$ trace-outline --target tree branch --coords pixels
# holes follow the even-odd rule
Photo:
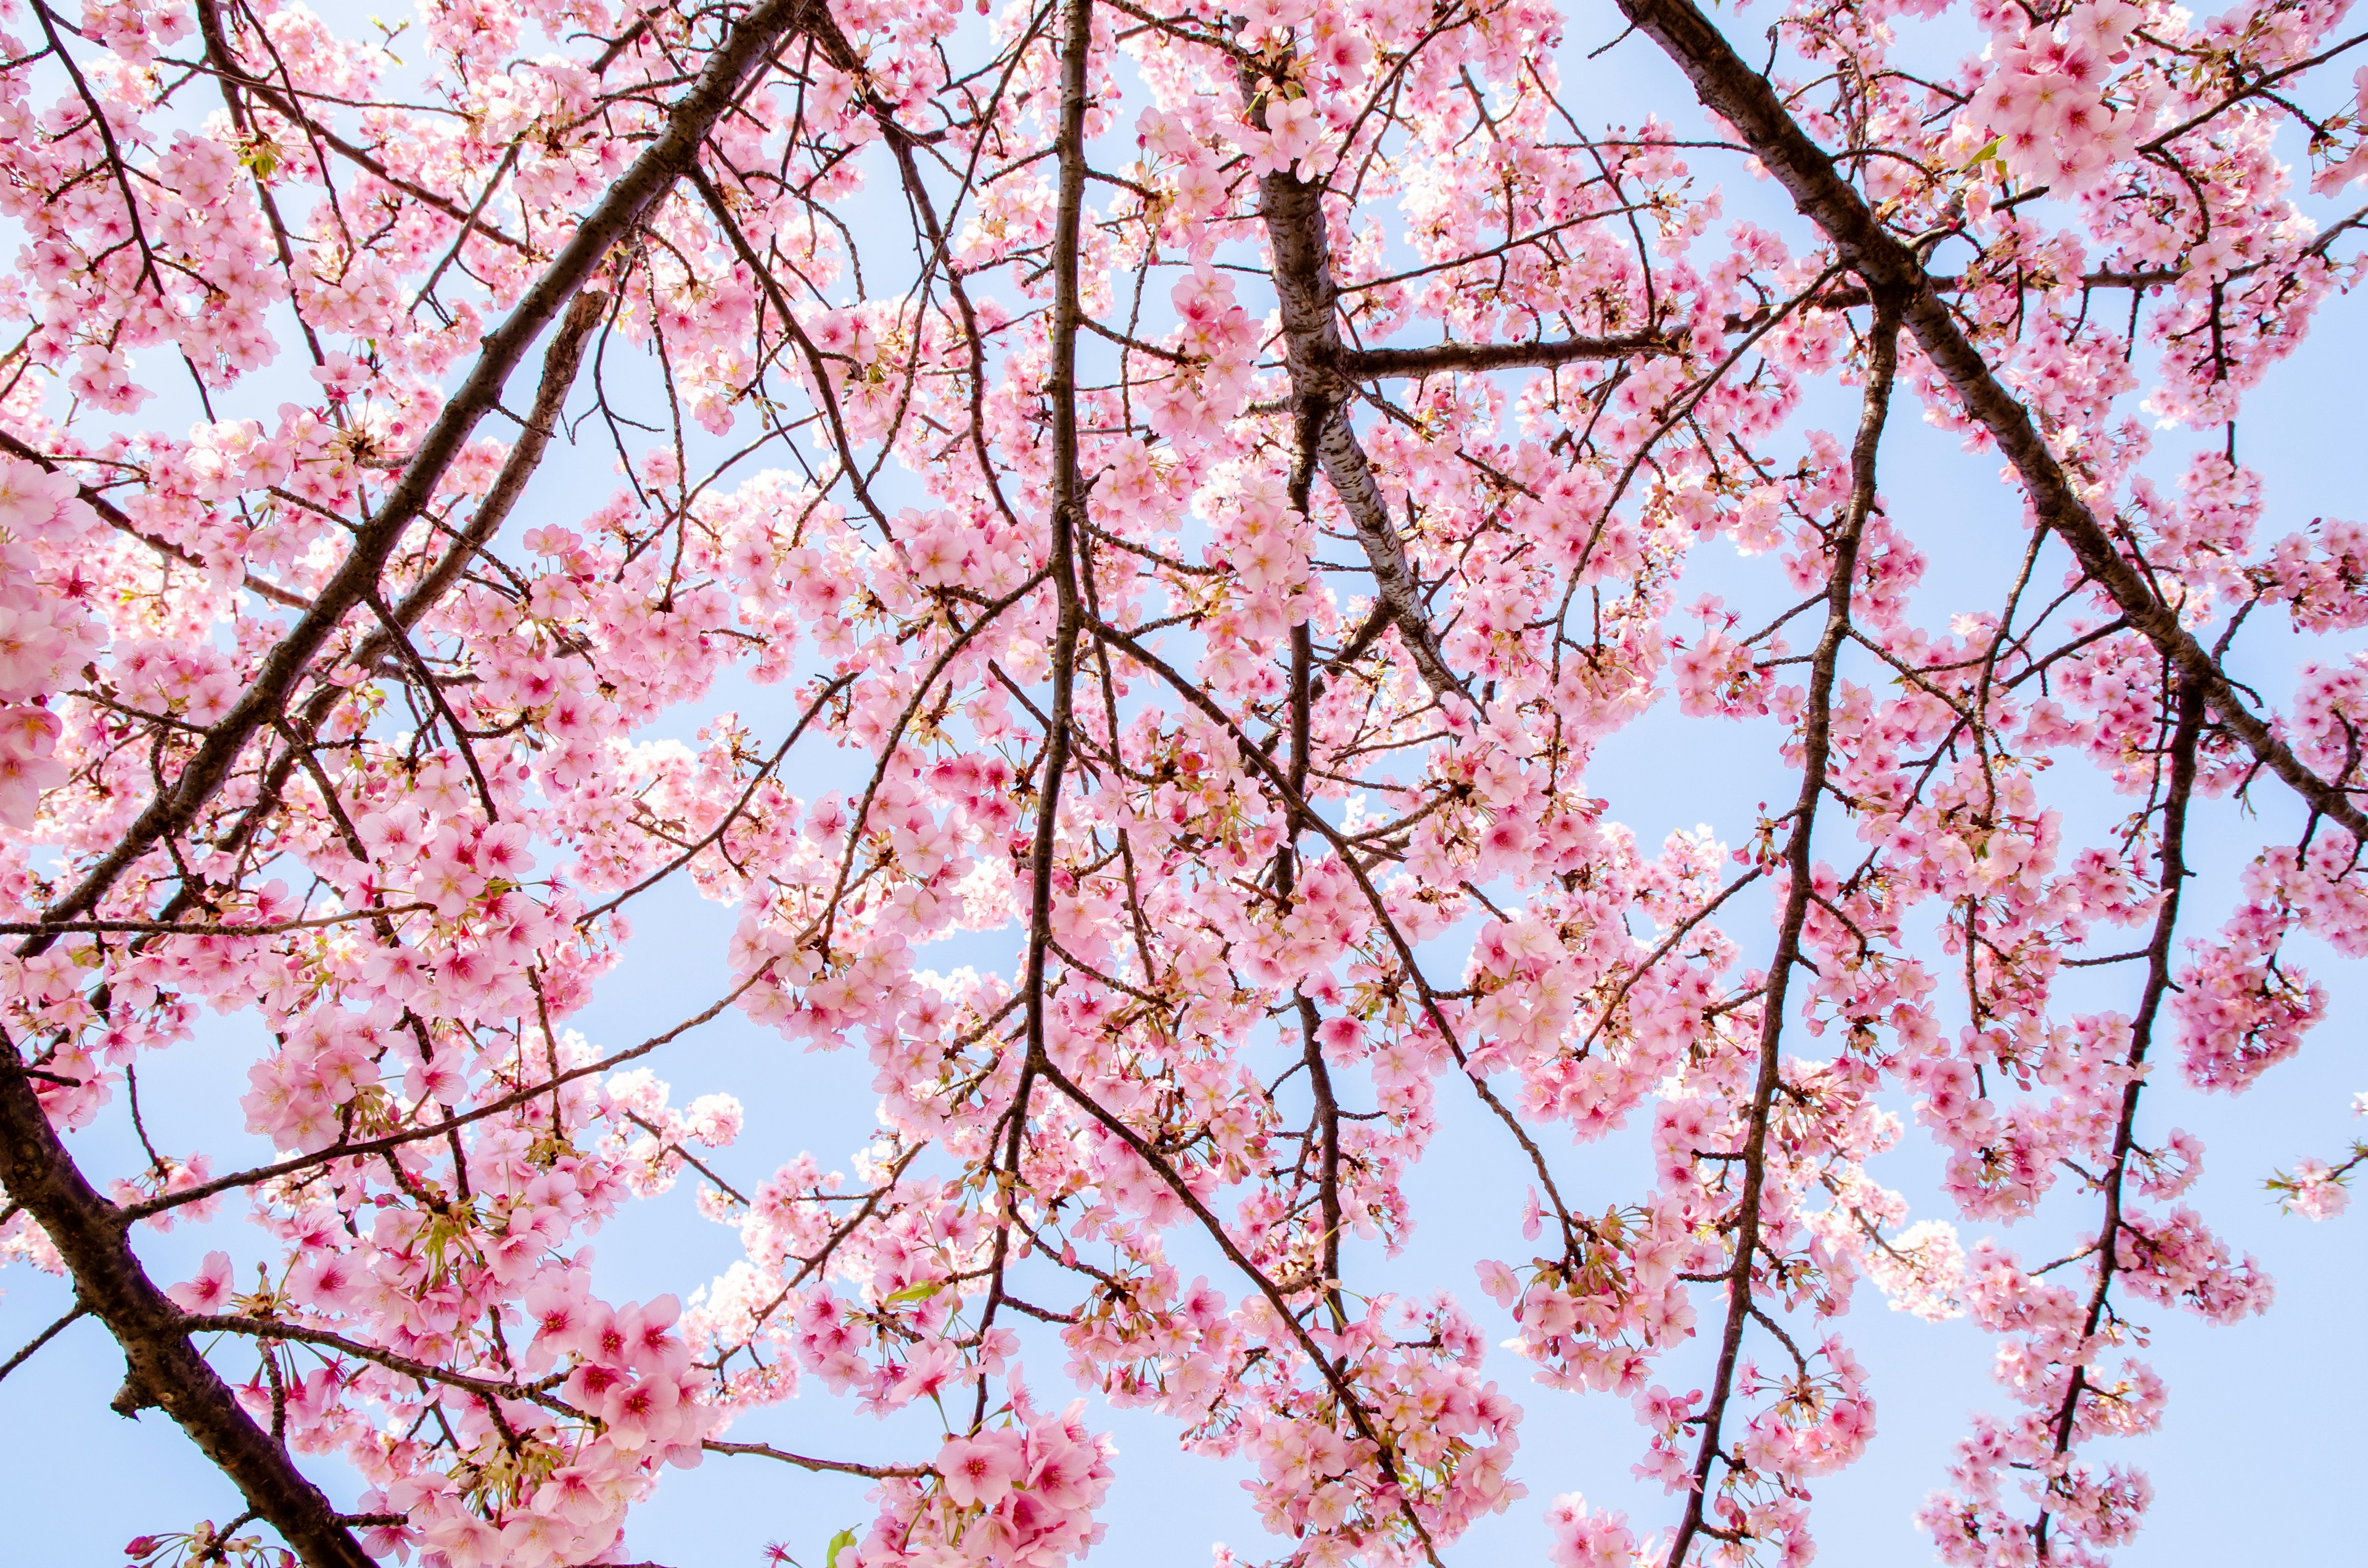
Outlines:
[[[63,899],[43,912],[47,921],[90,914],[119,878],[159,840],[184,829],[226,781],[248,740],[280,718],[293,685],[348,612],[376,592],[384,564],[410,526],[424,514],[441,479],[536,337],[570,305],[609,252],[689,166],[704,137],[738,95],[745,79],[804,17],[810,0],[770,0],[743,17],[669,116],[663,131],[613,185],[503,324],[486,337],[478,360],[427,431],[378,511],[357,534],[346,561],[256,672],[242,699],[211,733],[176,782],[161,789],[116,846]],[[101,1196],[76,1167],[26,1074],[14,1039],[1,1035],[0,1073],[0,1186],[44,1228],[72,1271],[79,1295],[124,1348],[132,1395],[164,1408],[311,1568],[369,1568],[370,1561],[324,1495],[245,1411],[181,1328],[181,1314],[149,1278],[128,1242],[124,1212]],[[579,304],[569,319],[582,328],[552,344],[554,361],[576,356],[593,315]],[[486,504],[498,518],[517,496],[498,481]],[[39,952],[51,938],[35,936],[19,951]],[[539,439],[530,426],[521,449]]]
[[[1720,30],[1689,0],[1618,0],[1622,13],[1657,43],[1688,75],[1703,105],[1733,125],[1807,216],[1829,236],[1844,262],[1874,291],[1896,290],[1905,298],[1904,320],[1917,342],[2018,472],[2042,525],[2057,532],[2088,574],[2102,585],[2133,625],[2203,691],[2211,708],[2263,764],[2320,812],[2368,844],[2368,818],[2342,785],[2320,778],[2248,707],[2214,658],[2185,628],[2136,566],[2124,559],[2023,407],[1964,334],[1914,252],[1884,227],[1865,200],[1785,110],[1772,86],[1735,52]]]
[[[1710,1471],[1722,1454],[1722,1422],[1733,1391],[1743,1334],[1753,1310],[1753,1256],[1759,1245],[1771,1107],[1779,1081],[1785,1006],[1812,893],[1813,833],[1830,756],[1833,696],[1839,655],[1850,629],[1858,549],[1874,498],[1877,451],[1897,368],[1898,306],[1896,296],[1879,292],[1861,416],[1852,452],[1852,490],[1834,540],[1827,584],[1828,615],[1813,659],[1802,738],[1803,777],[1785,853],[1788,884],[1762,997],[1756,1080],[1742,1151],[1743,1188],[1737,1204],[1733,1257],[1726,1278],[1725,1316],[1719,1355],[1704,1413],[1685,1510],[1667,1558],[1669,1568],[1682,1568],[1695,1536],[1711,1528],[1704,1521]]]
[[[1321,187],[1280,169],[1261,178],[1259,205],[1273,256],[1272,279],[1281,313],[1286,361],[1304,427],[1313,429],[1315,448],[1327,479],[1343,504],[1373,574],[1378,599],[1386,606],[1425,681],[1440,696],[1463,689],[1438,647],[1403,542],[1347,413],[1349,388],[1341,370],[1347,359],[1339,335]]]

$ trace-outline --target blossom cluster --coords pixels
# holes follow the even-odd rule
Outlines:
[[[2368,533],[2350,518],[2291,519],[2236,415],[2363,274],[2360,221],[2326,205],[2368,175],[2342,1],[1787,4],[1744,52],[1688,0],[1616,0],[1627,28],[1531,0],[994,5],[436,0],[375,38],[287,0],[89,1],[76,22],[29,0],[0,42],[0,208],[24,242],[0,280],[28,331],[0,359],[0,1261],[66,1278],[132,1367],[118,1406],[181,1424],[256,1502],[261,1522],[142,1521],[132,1561],[563,1568],[636,1557],[635,1506],[700,1461],[864,1477],[872,1512],[825,1547],[827,1568],[1060,1568],[1103,1539],[1119,1463],[1106,1413],[1144,1411],[1239,1482],[1281,1568],[1434,1565],[1486,1519],[1519,1511],[1563,1568],[1807,1562],[1818,1486],[1866,1453],[1898,1388],[1851,1330],[1867,1300],[1988,1335],[1998,1382],[1918,1518],[1952,1564],[2098,1563],[2138,1531],[2153,1484],[2109,1442],[2158,1428],[2171,1382],[2138,1354],[2163,1312],[2226,1324],[2270,1309],[2275,1287],[2205,1196],[2178,1096],[2270,1092],[2336,1005],[2319,954],[2367,955]],[[1634,1507],[1523,1441],[1524,1397],[1634,1413]],[[2005,468],[1971,522],[1917,505],[1899,432],[1918,416]],[[1767,800],[1683,832],[1622,779],[1641,749]],[[1671,51],[1707,105],[1606,127],[1589,82]],[[773,1441],[814,1400],[879,1415],[901,1451],[817,1457]],[[592,1244],[631,1204],[711,1223],[730,1261]],[[2366,1152],[2266,1176],[2284,1208],[2331,1220]],[[1721,191],[1772,173],[1784,201],[1730,219]],[[609,1006],[626,986],[673,1021],[628,1036]],[[1406,1278],[1416,1228],[1469,1271]],[[2237,846],[2234,879],[2197,876],[2204,843]],[[697,899],[731,934],[694,962]],[[837,1108],[837,1146],[783,1138]],[[1037,1402],[1022,1360],[1084,1396]],[[2015,1227],[2077,1236],[2047,1263]]]

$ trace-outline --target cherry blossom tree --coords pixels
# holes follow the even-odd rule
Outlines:
[[[2150,1487],[2112,1446],[2161,1419],[2148,1324],[2261,1312],[2270,1279],[2183,1199],[2203,1150],[2148,1108],[2166,1081],[2236,1095],[2300,1047],[2327,1006],[2293,944],[2366,951],[2368,533],[2286,516],[2236,440],[2240,403],[2362,273],[2368,45],[2341,0],[1865,0],[1722,10],[1650,0],[1566,17],[1542,0],[978,0],[426,1],[402,27],[257,0],[6,0],[0,50],[0,202],[20,244],[0,287],[26,328],[0,359],[0,1257],[70,1282],[71,1310],[0,1369],[87,1316],[121,1347],[118,1411],[176,1425],[240,1499],[226,1523],[141,1519],[131,1562],[471,1567],[619,1562],[634,1505],[700,1461],[868,1477],[874,1513],[827,1546],[829,1568],[1056,1567],[1097,1540],[1115,1455],[1098,1413],[1139,1406],[1246,1480],[1279,1563],[1446,1564],[1473,1523],[1510,1507],[1543,1514],[1560,1565],[1806,1562],[1813,1483],[1865,1451],[1878,1399],[1844,1322],[1853,1301],[1971,1318],[1997,1339],[1999,1385],[1919,1517],[1943,1562],[2095,1564],[2138,1531]],[[1794,783],[1756,820],[1640,844],[1588,765],[1656,705],[1706,749],[1764,745]],[[837,1148],[768,1147],[723,1083],[677,1103],[668,1055],[732,1027],[871,1060]],[[643,911],[680,886],[736,911],[730,983],[646,1039],[595,1038],[585,1013]],[[1388,1262],[1419,1219],[1408,1183],[1454,1126],[1511,1152],[1529,1251],[1410,1285]],[[1989,457],[2020,522],[1979,542],[2005,586],[1923,581],[1934,527],[1886,498],[1885,435],[1919,417]],[[586,1257],[603,1221],[683,1182],[744,1256],[637,1300],[604,1298]],[[1594,1392],[1630,1402],[1661,1512],[1631,1519],[1521,1438],[1521,1405]],[[176,1146],[139,1086],[213,1012],[250,1023],[243,1079],[212,1085],[246,1142]],[[941,1440],[814,1455],[733,1434],[791,1399],[923,1412]],[[1675,65],[1695,97],[1627,127],[1592,109],[1585,74],[1644,56]],[[2188,887],[2199,812],[2233,798],[2250,868],[2216,903]],[[2296,1147],[2272,1194],[2324,1218],[2368,1153]],[[1624,1188],[1573,1180],[1573,1148],[1634,1123],[1651,1154]],[[1947,1162],[1936,1208],[1881,1185],[1877,1155],[1928,1136]],[[189,1222],[221,1244],[189,1278],[142,1261],[149,1237]],[[2042,1211],[2086,1239],[2050,1259],[2010,1228]],[[614,469],[581,506],[544,471]],[[1724,193],[1755,189],[1771,222],[1725,220]],[[1709,560],[1759,597],[1700,597]],[[1524,1381],[1485,1350],[1509,1324]],[[1662,1363],[1706,1346],[1699,1389]]]

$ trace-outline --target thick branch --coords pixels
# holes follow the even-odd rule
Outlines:
[[[337,1510],[238,1404],[234,1394],[183,1332],[181,1313],[147,1276],[125,1239],[122,1212],[93,1188],[66,1153],[23,1070],[14,1040],[0,1034],[0,1187],[39,1221],[73,1275],[77,1297],[113,1334],[126,1356],[126,1385],[137,1405],[154,1404],[166,1412],[311,1568],[370,1568],[371,1560],[338,1519]]]
[[[1619,0],[1623,15],[1662,48],[1688,75],[1703,105],[1730,122],[1811,220],[1832,240],[1843,261],[1876,291],[1897,290],[1906,300],[1905,321],[1918,343],[2016,469],[2041,522],[2062,537],[2086,574],[2104,587],[2126,617],[2188,679],[2198,683],[2213,710],[2260,761],[2319,812],[2368,843],[2368,817],[2342,786],[2315,775],[2243,700],[2214,659],[2183,626],[2135,564],[2124,559],[2022,406],[1965,335],[1913,251],[1883,226],[1864,199],[1787,112],[1767,80],[1753,71],[1691,0]]]
[[[432,426],[376,514],[358,532],[347,560],[257,671],[242,700],[211,732],[174,785],[160,790],[123,838],[46,917],[69,918],[91,912],[122,873],[161,838],[183,831],[230,777],[236,760],[256,732],[280,721],[292,687],[348,612],[379,590],[380,574],[406,530],[426,512],[441,479],[536,337],[573,301],[611,249],[689,167],[705,136],[739,93],[743,82],[805,14],[808,0],[770,0],[743,18],[669,116],[664,130],[609,189],[506,322],[486,337],[480,358]],[[244,1411],[182,1329],[181,1315],[147,1276],[128,1242],[123,1211],[99,1195],[73,1163],[24,1071],[15,1042],[0,1036],[0,1186],[42,1226],[73,1272],[79,1296],[123,1346],[133,1399],[163,1407],[240,1489],[248,1503],[312,1568],[367,1568],[370,1561],[323,1494]],[[552,352],[575,357],[592,316],[580,307]],[[498,483],[486,503],[497,517],[516,497]],[[520,446],[548,440],[548,418],[522,435]]]
[[[580,290],[613,247],[689,166],[704,136],[737,95],[743,79],[799,21],[808,0],[771,0],[744,18],[670,116],[664,131],[615,183],[502,324],[485,337],[480,358],[429,428],[375,515],[357,532],[347,560],[256,672],[239,703],[213,730],[173,785],[156,796],[122,838],[45,917],[69,917],[90,911],[128,868],[160,839],[184,830],[224,783],[248,740],[282,712],[295,682],[346,615],[376,588],[380,574],[403,536],[426,511],[440,482],[532,343]]]
[[[1277,170],[1260,181],[1260,208],[1273,256],[1272,278],[1281,309],[1286,363],[1304,422],[1315,430],[1315,449],[1331,485],[1343,504],[1374,574],[1378,600],[1387,608],[1425,681],[1440,696],[1462,689],[1438,648],[1405,547],[1347,413],[1349,384],[1341,373],[1346,358],[1339,333],[1320,187]]]

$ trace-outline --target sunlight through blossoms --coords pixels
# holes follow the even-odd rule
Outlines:
[[[1946,1563],[2098,1565],[2138,1534],[2153,1486],[2117,1440],[2154,1430],[2171,1393],[2142,1352],[2166,1313],[2231,1323],[2271,1308],[2269,1274],[2191,1199],[2204,1153],[2161,1096],[2248,1090],[2329,1011],[2296,949],[2368,953],[2368,532],[2284,516],[2237,431],[2242,401],[2362,277],[2368,74],[2346,1],[1616,3],[1566,17],[1542,0],[425,0],[407,22],[262,0],[0,0],[0,204],[15,239],[0,403],[0,1263],[59,1319],[3,1364],[103,1329],[126,1368],[113,1409],[180,1429],[237,1501],[200,1522],[121,1506],[139,1568],[627,1563],[634,1510],[690,1465],[861,1478],[871,1512],[827,1541],[788,1488],[776,1558],[813,1568],[1060,1568],[1104,1535],[1126,1410],[1237,1478],[1268,1538],[1217,1547],[1219,1563],[1445,1565],[1483,1520],[1524,1512],[1558,1568],[1795,1568],[1815,1555],[1813,1493],[1876,1441],[1886,1383],[1852,1346],[1854,1301],[1993,1336],[1998,1390],[1910,1509]],[[668,1028],[620,1039],[598,1009],[634,944],[665,943],[681,894],[733,912],[719,991],[667,990]],[[1777,781],[1758,812],[1648,842],[1603,769],[1645,722],[1668,765]],[[807,1151],[715,1062],[866,1059],[837,1144]],[[637,1259],[638,1296],[595,1274],[594,1236],[682,1184],[737,1260]],[[1524,1407],[1594,1395],[1659,1503],[1643,1514],[1524,1431]],[[1892,462],[1919,420],[1983,454],[1997,502],[1969,544]],[[2294,1217],[2333,1218],[2368,1153],[2303,1146],[2260,1183]],[[1469,1226],[1420,1184],[1483,1148],[1521,1171]],[[1638,124],[1609,123],[1589,74],[1652,70],[1691,88]],[[773,1416],[832,1401],[883,1419],[870,1441],[807,1452]],[[1394,1264],[1419,1221],[1463,1250],[1452,1274]],[[1882,1156],[1918,1139],[1940,1176],[1914,1202]],[[2250,858],[2233,887],[2194,881],[2207,835]],[[1573,1171],[1594,1143],[1634,1153],[1624,1186]],[[194,1268],[154,1261],[173,1226],[200,1229]],[[233,1075],[168,1073],[232,1040]]]

